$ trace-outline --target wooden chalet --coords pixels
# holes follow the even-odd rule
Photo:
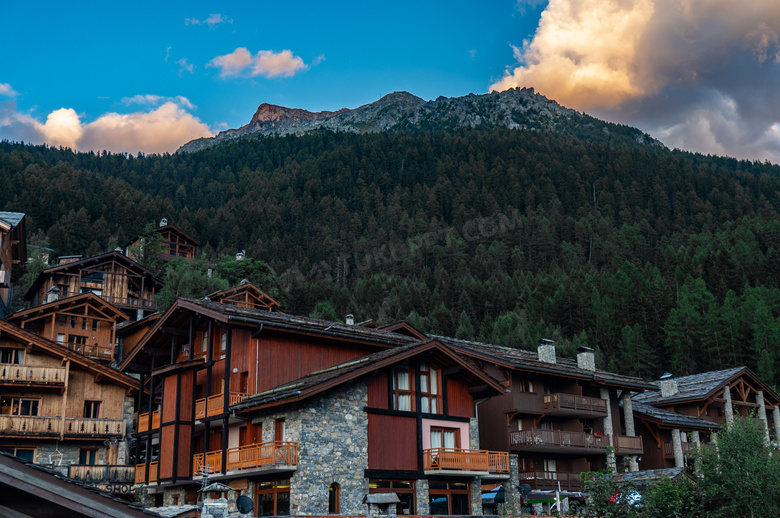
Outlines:
[[[177,258],[181,258],[189,260],[194,258],[199,244],[196,240],[176,227],[168,224],[167,219],[163,218],[160,222],[158,227],[154,228],[152,232],[157,235],[151,239],[159,238],[160,242],[153,252],[158,254],[159,258],[166,260]],[[145,233],[137,235],[124,244],[123,248],[127,257],[136,260],[147,252],[144,248],[148,246],[149,237]]]
[[[12,295],[11,271],[13,267],[24,266],[26,259],[26,246],[25,213],[0,211],[0,319],[9,314]]]
[[[53,301],[43,305],[33,307],[13,314],[6,320],[90,358],[107,363],[114,362],[117,337],[117,324],[128,320],[128,316],[92,292]]]
[[[244,279],[239,285],[208,295],[207,298],[211,301],[227,305],[234,305],[249,308],[259,309],[267,311],[280,312],[280,303],[256,287],[248,281]]]
[[[536,352],[441,337],[436,338],[476,362],[479,367],[496,379],[501,379],[508,391],[479,405],[479,427],[481,448],[518,454],[518,480],[537,490],[581,491],[580,473],[605,469],[638,471],[637,457],[644,453],[643,437],[635,432],[633,415],[622,408],[620,402],[630,400],[630,395],[656,388],[641,380],[596,369],[592,350],[583,347],[576,361],[556,357],[554,342],[542,340]]]
[[[88,258],[73,258],[43,271],[28,290],[25,299],[30,301],[33,307],[79,294],[92,293],[124,312],[132,319],[137,320],[156,311],[155,294],[165,285],[153,273],[131,259],[116,251]]]
[[[136,380],[86,356],[11,323],[0,320],[0,450],[35,463],[51,465],[72,478],[85,478],[85,472],[92,473],[88,478],[94,482],[102,480],[104,484],[122,484],[115,489],[129,494],[132,488],[126,464],[128,457],[126,410],[131,408],[137,385]]]
[[[638,423],[638,430],[647,445],[640,466],[644,469],[654,469],[686,466],[689,460],[689,454],[702,443],[707,442],[711,434],[734,420],[735,416],[758,420],[767,442],[780,442],[780,397],[746,366],[729,369],[702,373],[676,378],[670,374],[666,374],[654,384],[656,390],[633,395],[632,401]]]

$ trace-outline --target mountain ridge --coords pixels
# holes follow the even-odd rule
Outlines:
[[[176,152],[194,152],[249,136],[298,135],[321,130],[367,133],[401,130],[451,129],[461,127],[493,126],[516,130],[528,130],[554,132],[568,134],[591,141],[609,141],[616,144],[663,146],[659,141],[635,128],[602,121],[589,115],[565,107],[526,87],[485,94],[469,94],[465,96],[448,98],[441,96],[430,102],[404,91],[391,92],[374,102],[350,109],[317,112],[262,103],[248,124],[235,129],[226,130],[213,137],[195,139],[181,146]]]

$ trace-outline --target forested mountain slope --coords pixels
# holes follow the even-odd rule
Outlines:
[[[569,354],[579,344],[597,348],[600,366],[653,379],[666,370],[679,374],[746,364],[774,384],[778,379],[780,331],[780,216],[780,169],[774,165],[670,151],[658,146],[613,145],[552,133],[489,128],[363,133],[318,132],[302,136],[246,138],[196,153],[139,157],[84,153],[7,143],[0,144],[0,209],[27,212],[29,232],[41,231],[59,254],[104,252],[163,216],[200,241],[211,258],[246,248],[247,256],[267,261],[277,273],[276,288],[287,312],[307,314],[317,307],[383,323],[404,318],[427,331],[529,348],[542,336],[557,339]]]

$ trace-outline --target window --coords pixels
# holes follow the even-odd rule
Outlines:
[[[83,330],[87,330],[88,328],[88,319],[86,318],[82,318],[82,328]]]
[[[431,367],[426,362],[420,362],[420,382],[421,404],[421,412],[426,413],[441,413],[442,409],[441,389],[440,385],[441,379],[440,371]]]
[[[84,411],[83,418],[100,418],[100,411],[101,401],[94,401],[86,400],[84,403]]]
[[[70,317],[69,322],[69,327],[71,328],[75,328],[76,326],[76,317]]]
[[[430,514],[435,515],[471,515],[470,496],[469,487],[467,483],[459,482],[441,482],[431,481],[429,484],[429,492]]]
[[[257,483],[255,510],[258,516],[285,516],[290,514],[290,479],[285,480],[262,482]]]
[[[203,334],[201,346],[201,355],[206,355],[208,350],[208,335],[207,331],[204,331]]]
[[[23,364],[24,356],[24,349],[0,348],[0,363],[5,364],[16,364],[18,365]]]
[[[328,509],[328,514],[339,514],[340,505],[339,504],[339,492],[340,488],[338,483],[333,483],[329,486]]]
[[[220,350],[220,354],[219,358],[223,360],[226,356],[227,344],[228,335],[227,331],[223,331],[221,335]]]
[[[460,448],[460,430],[453,428],[431,428],[431,448],[434,449],[438,448],[455,449]]]
[[[416,514],[416,507],[415,498],[416,490],[414,481],[375,479],[369,480],[369,493],[396,493],[400,501],[396,506],[397,515],[412,515]]]
[[[98,329],[98,321],[97,319],[93,319],[92,322],[92,331],[97,331]]]
[[[81,281],[87,283],[102,284],[104,279],[104,272],[91,272],[82,274]]]
[[[36,448],[26,448],[6,447],[0,446],[0,452],[1,452],[13,455],[29,462],[34,462],[35,458]]]
[[[66,316],[67,315],[63,315],[59,314],[61,315],[57,315],[56,320],[57,325],[61,327],[67,326],[66,325],[68,320]]]
[[[80,448],[79,465],[96,465],[98,462],[98,450],[91,448]]]
[[[398,367],[393,370],[393,409],[404,411],[414,411],[414,397],[413,374],[413,370],[407,367]]]
[[[532,380],[528,380],[524,379],[525,380],[520,380],[517,384],[518,390],[521,392],[534,392],[534,383]]]
[[[0,399],[0,413],[5,415],[28,416],[38,416],[38,413],[40,400],[36,399],[32,399],[9,397],[4,397]]]
[[[61,344],[65,344],[66,342],[66,335],[63,333],[58,333],[57,336],[57,342]]]

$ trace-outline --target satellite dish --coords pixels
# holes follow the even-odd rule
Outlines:
[[[239,496],[236,501],[236,505],[239,513],[244,514],[252,513],[254,509],[254,504],[253,499],[247,496]]]
[[[529,484],[525,483],[518,485],[518,488],[521,493],[521,494],[526,495],[530,494],[532,490],[532,488]]]

